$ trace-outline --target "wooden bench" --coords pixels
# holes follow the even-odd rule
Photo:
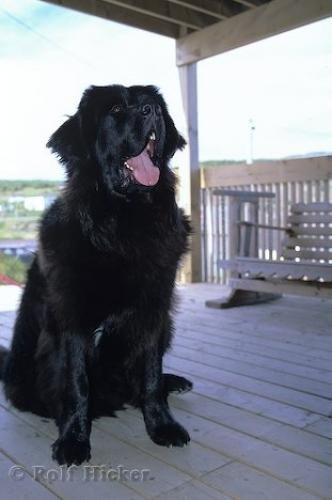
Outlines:
[[[230,270],[229,284],[231,288],[230,296],[225,299],[212,300],[205,302],[208,307],[226,308],[235,306],[252,304],[279,298],[283,293],[326,298],[332,298],[332,203],[299,203],[292,205],[286,227],[268,226],[269,230],[283,231],[285,236],[282,242],[281,256],[279,260],[268,260],[258,258],[258,229],[263,226],[258,223],[258,199],[262,196],[273,196],[272,193],[235,192],[229,193],[232,198],[230,203],[229,220],[229,236],[232,240],[230,247],[230,259],[220,262],[221,267]],[[251,211],[251,220],[241,220],[241,208],[244,203],[251,203],[255,206]],[[228,194],[220,191],[215,194]]]

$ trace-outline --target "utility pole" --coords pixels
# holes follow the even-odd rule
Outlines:
[[[255,127],[254,122],[252,118],[250,118],[249,121],[249,152],[247,160],[247,164],[252,164],[253,162],[253,147],[254,135]]]

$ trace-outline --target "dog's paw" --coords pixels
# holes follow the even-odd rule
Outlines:
[[[85,461],[88,461],[91,457],[90,450],[91,452],[90,444],[89,440],[81,441],[78,440],[73,437],[68,438],[60,438],[55,441],[52,445],[52,456],[53,460],[57,461],[59,465],[65,465],[69,466],[73,464],[79,465]]]
[[[152,433],[150,434],[152,439],[156,444],[169,447],[174,446],[182,447],[190,441],[190,437],[188,433],[181,425],[176,422],[172,422],[167,424],[163,424],[156,427]]]
[[[184,377],[175,375],[176,374],[172,374],[164,373],[163,376],[164,390],[166,394],[173,393],[184,393],[190,391],[193,387],[193,383],[189,380]]]

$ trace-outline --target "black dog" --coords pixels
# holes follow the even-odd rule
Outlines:
[[[115,85],[104,87],[91,87],[83,95],[77,113],[68,119],[50,138],[48,145],[66,168],[67,180],[64,191],[45,214],[41,222],[38,254],[31,266],[16,322],[11,350],[1,355],[3,366],[2,374],[6,396],[17,408],[54,418],[59,428],[59,437],[53,445],[53,457],[60,464],[79,464],[90,458],[90,432],[92,419],[102,415],[112,415],[126,403],[142,409],[148,434],[156,444],[168,446],[182,446],[190,440],[188,433],[171,415],[167,402],[167,394],[172,391],[182,392],[192,388],[191,382],[174,374],[162,374],[162,358],[171,341],[172,329],[171,309],[176,272],[181,256],[185,253],[190,229],[189,222],[177,207],[174,194],[175,178],[167,163],[177,149],[184,147],[185,142],[176,129],[161,95],[154,86],[135,86],[127,88]]]

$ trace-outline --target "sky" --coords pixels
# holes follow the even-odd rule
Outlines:
[[[90,85],[125,84],[155,84],[161,89],[178,129],[186,136],[186,130],[175,58],[175,40],[59,7],[36,0],[0,0],[0,178],[13,179],[62,179],[62,169],[45,146],[49,136],[69,115],[75,112],[83,90]],[[198,68],[199,160],[247,159],[249,136],[249,119],[253,120],[255,127],[253,142],[254,158],[279,158],[310,153],[332,151],[332,18],[324,20],[200,62]],[[173,165],[179,164],[182,158],[180,154],[174,157]]]

